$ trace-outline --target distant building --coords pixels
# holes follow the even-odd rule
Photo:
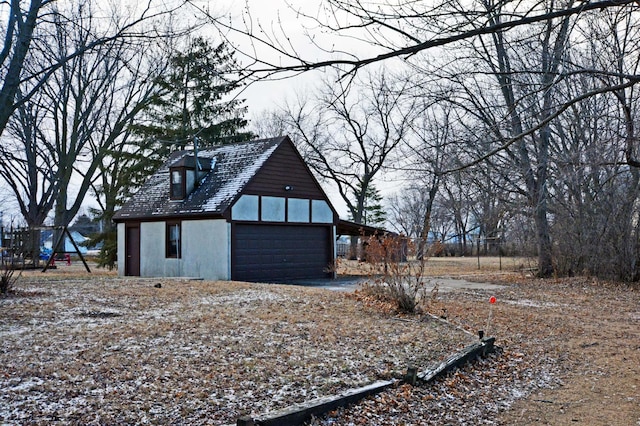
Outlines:
[[[81,244],[88,240],[88,238],[76,231],[71,231],[70,233],[73,240],[79,248],[81,254],[86,255],[89,249]],[[50,252],[52,250],[54,234],[53,231],[42,231],[41,234],[42,247],[43,247]],[[76,250],[68,236],[65,235],[64,240],[64,253],[76,253]]]

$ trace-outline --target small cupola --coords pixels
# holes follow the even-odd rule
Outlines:
[[[198,185],[199,180],[211,170],[212,163],[210,159],[204,159],[199,157],[197,162],[193,155],[186,155],[174,163],[169,167],[170,185],[170,200],[184,200]]]

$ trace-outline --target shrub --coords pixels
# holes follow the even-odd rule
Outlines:
[[[103,240],[103,245],[100,250],[98,258],[98,267],[107,268],[108,270],[112,270],[116,267],[117,263],[117,231],[110,231],[112,232],[104,233]]]
[[[18,278],[15,274],[15,269],[10,266],[5,264],[0,267],[0,293],[4,296],[8,295],[13,289],[13,287]]]
[[[367,271],[370,278],[362,290],[379,299],[393,303],[400,312],[415,313],[420,302],[425,298],[425,288],[424,275],[427,258],[415,259],[415,245],[405,237],[386,234],[371,237],[367,240],[365,260]]]

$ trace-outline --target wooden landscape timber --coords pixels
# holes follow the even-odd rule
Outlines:
[[[243,416],[236,421],[236,426],[270,426],[285,425],[290,426],[301,425],[315,416],[320,416],[333,410],[354,404],[365,398],[377,394],[402,383],[416,385],[417,381],[427,384],[457,368],[480,357],[484,357],[494,351],[495,336],[483,339],[468,346],[454,354],[438,365],[419,373],[415,367],[409,365],[407,374],[403,380],[396,379],[375,382],[369,385],[348,390],[338,395],[318,398],[307,402],[292,405],[283,409],[256,416]]]

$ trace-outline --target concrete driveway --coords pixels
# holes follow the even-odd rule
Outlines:
[[[362,276],[345,276],[341,275],[334,279],[319,279],[297,280],[290,284],[311,287],[317,287],[337,291],[343,291],[348,292],[356,290],[361,284],[367,281],[367,278],[363,278]]]
[[[438,283],[440,292],[447,292],[464,289],[479,290],[491,290],[503,288],[505,287],[497,284],[473,282],[458,278],[446,277],[429,277],[425,279],[426,281],[426,290],[429,291]],[[298,280],[290,284],[297,285],[323,288],[336,291],[345,291],[347,292],[356,290],[360,285],[367,281],[367,278],[360,276],[339,276],[335,279],[320,279]]]

